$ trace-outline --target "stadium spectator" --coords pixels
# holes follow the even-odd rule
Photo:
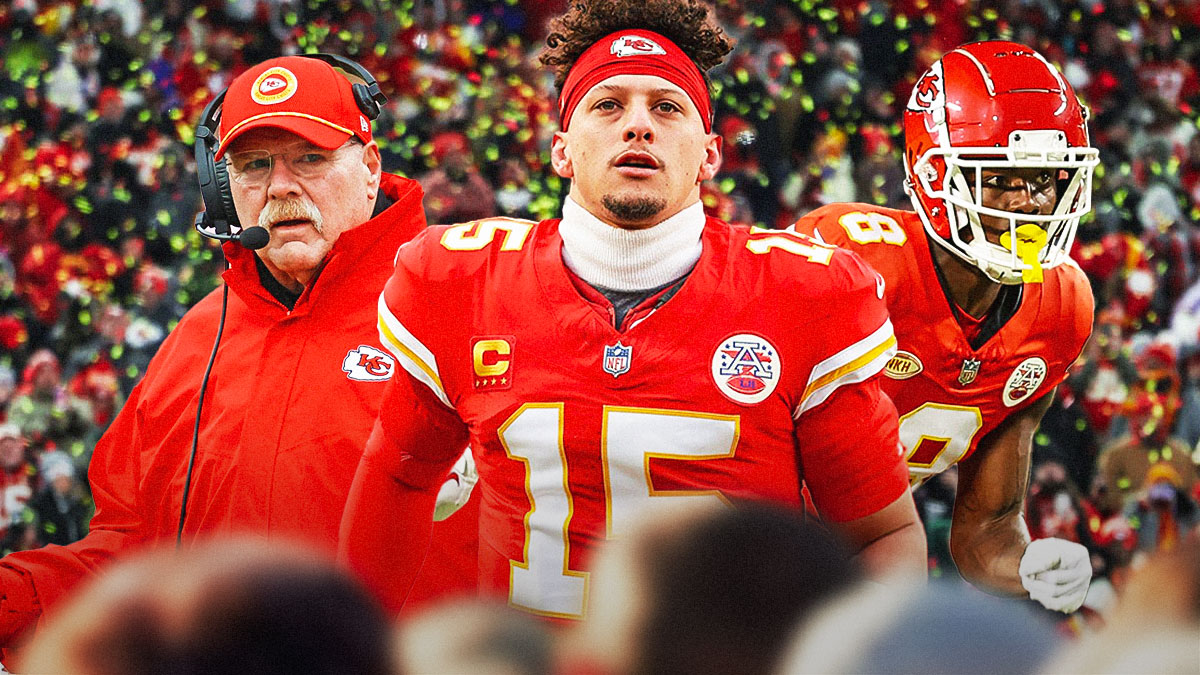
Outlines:
[[[1160,462],[1150,467],[1135,500],[1127,506],[1126,516],[1137,531],[1137,547],[1139,552],[1150,552],[1174,549],[1200,522],[1200,512],[1193,497],[1196,484],[1188,485],[1185,479],[1169,464]]]
[[[24,368],[21,384],[9,407],[9,421],[17,425],[38,451],[57,448],[76,456],[83,455],[92,422],[92,412],[87,402],[71,393],[63,381],[59,360],[51,350],[43,349],[33,354]]]
[[[1180,405],[1179,378],[1174,350],[1169,344],[1158,342],[1145,346],[1134,359],[1138,379],[1132,387],[1123,411],[1129,431],[1103,449],[1098,461],[1099,470],[1104,476],[1104,483],[1119,494],[1127,507],[1143,488],[1150,468],[1159,462],[1171,465],[1185,491],[1190,491],[1200,480],[1200,473],[1192,456],[1192,448],[1179,438],[1171,434],[1175,417]]]
[[[468,222],[496,215],[495,198],[492,188],[472,164],[467,138],[461,133],[449,131],[433,137],[433,155],[438,167],[419,180],[425,192],[424,202],[427,218],[434,223],[451,224]]]
[[[39,545],[55,544],[64,546],[80,539],[87,533],[87,524],[92,512],[90,501],[86,496],[82,486],[77,482],[73,460],[61,451],[43,453],[40,459],[39,476],[43,485],[28,505],[34,517],[33,521],[37,531]]]
[[[7,420],[9,404],[16,390],[16,377],[11,367],[4,363],[0,363],[0,423]]]
[[[1088,517],[1090,512],[1084,496],[1068,475],[1065,467],[1056,461],[1048,460],[1037,465],[1032,472],[1026,510],[1029,531],[1032,539],[1057,538],[1091,547]]]
[[[879,375],[894,343],[876,276],[856,257],[790,233],[756,233],[704,216],[699,184],[715,175],[722,154],[705,73],[733,48],[703,1],[617,0],[576,4],[555,20],[541,59],[556,72],[561,123],[551,151],[554,170],[572,184],[560,219],[530,221],[490,220],[428,230],[401,251],[379,304],[381,331],[404,371],[390,390],[348,499],[341,537],[341,554],[391,608],[399,608],[420,566],[439,484],[468,441],[478,460],[487,511],[481,509],[480,588],[531,612],[578,619],[587,612],[586,570],[591,549],[639,521],[663,493],[708,500],[757,499],[801,506],[801,480],[824,518],[838,526],[870,575],[925,576],[925,547],[897,444],[894,407],[881,392]],[[796,330],[797,324],[827,326],[817,334]],[[472,362],[455,356],[472,344]]]
[[[1030,596],[1050,609],[1071,613],[1083,604],[1091,572],[1088,551],[1076,542],[1058,538],[1032,539],[1023,515],[1035,432],[1068,368],[1081,353],[1092,328],[1093,302],[1087,278],[1066,256],[1080,218],[1090,211],[1091,176],[1098,160],[1086,127],[1087,113],[1055,67],[1028,47],[1003,40],[966,44],[945,54],[915,83],[905,111],[905,170],[914,210],[904,211],[859,203],[831,205],[808,214],[796,223],[795,230],[855,251],[877,270],[881,298],[885,292],[900,351],[888,367],[884,388],[901,413],[900,439],[906,449],[912,483],[917,484],[955,464],[959,467],[949,543],[959,571],[970,582],[998,593]]]
[[[17,542],[23,541],[23,533],[10,537],[10,529],[22,523],[25,512],[25,508],[39,483],[37,473],[27,454],[28,443],[22,431],[15,423],[0,423],[0,540],[3,540],[5,552],[18,548]]]
[[[369,121],[371,101],[355,96],[351,81],[324,59],[295,56],[263,61],[234,80],[222,103],[215,159],[228,161],[228,191],[210,210],[232,203],[235,212],[214,216],[267,229],[258,251],[226,242],[225,292],[214,291],[188,313],[163,344],[141,382],[97,446],[89,473],[96,510],[86,537],[66,546],[27,551],[0,559],[0,646],[12,648],[25,630],[107,562],[137,548],[178,546],[214,534],[252,532],[273,538],[296,538],[331,555],[346,494],[394,364],[378,345],[374,303],[397,247],[424,227],[419,185],[412,181],[382,172]],[[469,508],[439,530],[463,522],[461,537],[440,539],[423,591],[430,596],[473,587],[475,547],[473,514]],[[60,391],[56,364],[49,354],[26,367],[38,392]],[[208,386],[201,415],[202,373]],[[204,367],[215,352],[211,379]],[[224,325],[218,351],[213,344]]]

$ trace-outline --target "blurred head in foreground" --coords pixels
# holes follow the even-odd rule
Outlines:
[[[397,644],[404,672],[433,674],[440,673],[486,673],[490,675],[547,675],[554,671],[554,639],[549,627],[536,617],[499,603],[480,600],[462,600],[433,607],[414,616],[400,626]]]
[[[128,560],[100,577],[36,635],[20,665],[20,672],[121,673],[127,675],[162,673],[351,674],[380,675],[395,673],[389,648],[390,626],[384,614],[353,580],[322,558],[303,549],[251,539],[207,543],[184,553],[158,552]]]
[[[1053,626],[1019,601],[988,596],[976,589],[963,585],[938,584],[901,590],[870,583],[842,597],[812,616],[800,629],[779,673],[790,675],[817,673],[827,675],[861,673],[958,673],[963,674],[1036,673],[1059,643]]]
[[[720,507],[667,511],[649,519],[627,538],[605,549],[594,568],[590,596],[593,610],[565,650],[567,657],[602,672],[662,673],[770,673],[796,621],[820,604],[858,582],[862,573],[839,540],[815,524],[805,521],[802,512],[759,504],[746,504],[733,509]]]

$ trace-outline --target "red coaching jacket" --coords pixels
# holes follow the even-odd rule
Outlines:
[[[339,237],[317,281],[309,286],[290,311],[261,286],[253,252],[232,244],[224,245],[231,267],[223,276],[231,291],[224,334],[207,389],[184,532],[184,547],[203,536],[241,532],[299,540],[334,553],[343,504],[396,362],[377,338],[377,297],[391,273],[395,251],[425,226],[420,187],[414,181],[384,174],[381,190],[396,202],[374,218]],[[88,474],[97,509],[87,536],[79,542],[12,554],[0,560],[0,644],[7,645],[79,583],[120,553],[146,546],[174,546],[201,379],[211,351],[221,310],[221,292],[218,288],[187,313],[163,345],[109,430],[97,445]],[[474,589],[476,575],[477,507],[473,501],[434,529],[433,547],[416,594],[427,596]]]

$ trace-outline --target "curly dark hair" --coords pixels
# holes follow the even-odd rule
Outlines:
[[[690,57],[707,79],[707,71],[720,63],[733,47],[734,39],[726,35],[717,22],[710,5],[702,0],[574,0],[566,12],[552,20],[545,47],[540,55],[541,64],[554,68],[556,89],[561,90],[570,69],[585,50],[606,35],[623,29],[638,28],[657,32],[673,42]]]

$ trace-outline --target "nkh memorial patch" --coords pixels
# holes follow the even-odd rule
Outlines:
[[[904,351],[898,351],[894,357],[892,357],[886,365],[884,371],[886,376],[895,380],[904,380],[915,376],[923,370],[923,365],[919,358],[914,354]]]

